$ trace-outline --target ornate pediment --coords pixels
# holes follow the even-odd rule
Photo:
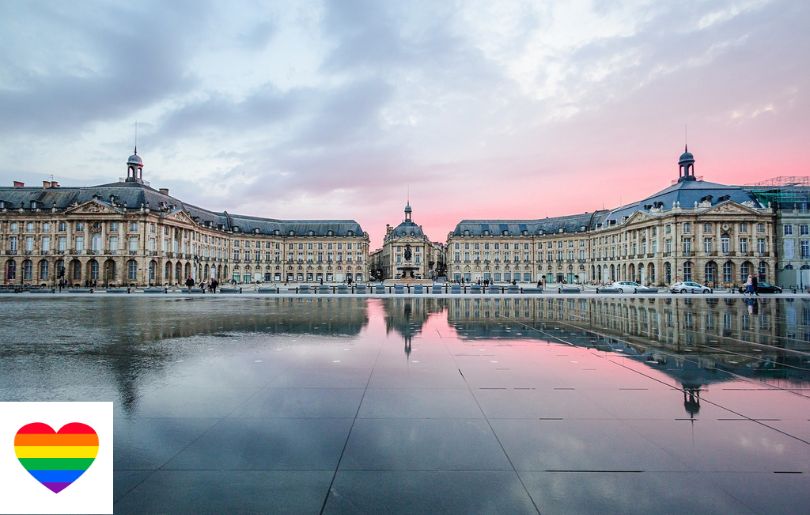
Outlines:
[[[752,207],[746,206],[733,201],[726,201],[716,205],[713,207],[708,209],[701,214],[706,215],[710,214],[714,215],[718,214],[727,215],[761,215],[761,213]]]
[[[636,211],[625,220],[624,225],[626,226],[641,223],[647,221],[651,216],[641,211]]]
[[[187,224],[197,224],[192,218],[186,211],[178,209],[167,214],[165,216],[166,219],[175,221]]]
[[[86,214],[90,215],[103,214],[121,214],[122,211],[104,202],[94,199],[84,203],[70,207],[65,210],[66,214]]]

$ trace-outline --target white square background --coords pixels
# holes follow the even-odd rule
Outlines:
[[[0,513],[39,514],[47,513],[60,514],[78,513],[99,514],[113,513],[113,402],[0,402],[0,479]],[[73,483],[59,493],[54,493],[39,482],[24,468],[17,458],[14,449],[14,438],[20,427],[33,422],[43,422],[58,432],[66,423],[79,422],[90,425],[99,436],[99,447],[97,457],[88,469]]]

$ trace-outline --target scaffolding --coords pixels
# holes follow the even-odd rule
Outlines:
[[[762,205],[772,207],[776,209],[791,209],[807,211],[810,206],[810,176],[780,176],[747,185],[743,187],[752,193]]]

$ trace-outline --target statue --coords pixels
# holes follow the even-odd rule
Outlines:
[[[410,261],[412,256],[411,246],[408,243],[405,248],[404,256],[406,261]]]

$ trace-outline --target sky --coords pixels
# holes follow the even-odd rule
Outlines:
[[[64,186],[110,183],[125,175],[125,162],[136,141],[145,164],[144,179],[186,202],[215,210],[284,219],[355,219],[370,235],[372,249],[380,246],[386,223],[399,224],[408,196],[417,222],[433,241],[443,241],[461,219],[534,219],[615,207],[661,190],[677,178],[677,160],[687,138],[697,174],[717,183],[744,184],[782,175],[810,175],[810,116],[810,2],[768,0],[662,1],[365,1],[355,0],[275,2],[231,1],[48,2],[12,0],[0,2],[0,185],[19,180],[35,185],[52,176]]]

